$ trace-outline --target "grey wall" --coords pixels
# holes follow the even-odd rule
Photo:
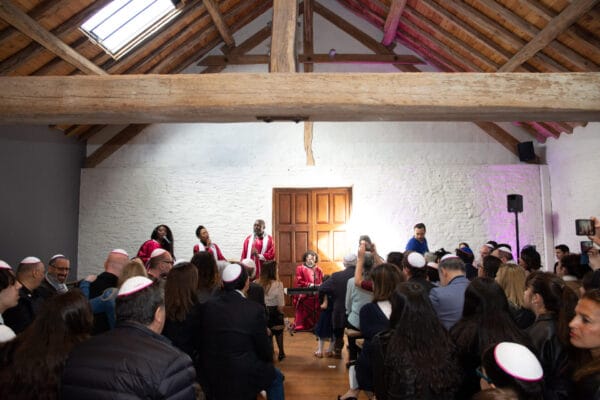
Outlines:
[[[63,133],[44,126],[10,126],[0,125],[0,253],[0,257],[15,268],[20,260],[27,256],[37,256],[45,262],[54,254],[62,253],[71,259],[72,265],[71,278],[76,276],[80,171],[85,157],[85,145],[74,139],[66,138]]]

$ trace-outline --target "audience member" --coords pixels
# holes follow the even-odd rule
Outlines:
[[[597,247],[593,247],[588,250],[587,254],[588,258],[588,264],[591,269],[595,271],[600,269],[600,251]]]
[[[156,248],[151,254],[146,265],[148,277],[155,280],[161,280],[166,279],[174,264],[173,258],[170,253],[166,250],[161,248]]]
[[[492,255],[501,259],[502,263],[507,263],[512,260],[513,260],[512,249],[510,245],[505,243],[501,243],[492,251],[491,255]]]
[[[43,300],[38,296],[37,289],[44,278],[44,266],[40,259],[36,257],[26,257],[20,263],[17,269],[17,279],[22,285],[19,291],[19,300],[17,306],[9,309],[3,313],[4,323],[9,327],[17,334],[25,330],[33,321],[38,312]]]
[[[426,231],[426,226],[422,223],[417,223],[414,227],[414,235],[408,242],[405,249],[407,251],[415,251],[421,254],[424,254],[429,251],[427,240],[425,237]]]
[[[593,289],[586,292],[579,301],[575,309],[575,316],[571,321],[569,325],[570,329],[570,343],[583,352],[583,356],[579,362],[573,377],[575,390],[573,394],[573,398],[579,400],[597,399],[600,398],[600,289]]]
[[[511,390],[516,396],[511,398],[517,400],[542,400],[542,387],[543,369],[535,355],[525,345],[505,341],[497,344],[490,345],[483,353],[481,360],[481,369],[478,369],[478,373],[481,378],[481,388],[484,392],[492,388]],[[485,398],[478,395],[477,399]]]
[[[63,376],[62,399],[71,399],[127,397],[133,398],[195,399],[194,383],[195,371],[190,357],[171,345],[168,339],[161,335],[165,321],[165,311],[163,290],[160,281],[155,282],[145,277],[138,276],[126,280],[120,288],[116,302],[117,326],[112,330],[96,336],[76,346],[70,353]]]
[[[318,295],[316,293],[300,294],[293,297],[293,302],[295,309],[294,329],[300,331],[313,329],[317,322],[320,309]],[[299,288],[313,287],[321,285],[323,278],[323,272],[318,265],[318,256],[313,250],[308,250],[302,257],[303,264],[297,265],[295,273],[294,287]]]
[[[333,356],[334,348],[334,340],[332,320],[333,306],[333,301],[332,296],[321,292],[319,292],[318,296],[320,307],[320,313],[318,321],[315,328],[315,334],[317,338],[317,349],[314,354],[317,358],[328,357],[328,358]],[[328,275],[323,275],[323,282],[325,282],[332,276]],[[324,351],[324,347],[327,342],[329,342],[328,349]]]
[[[70,269],[70,260],[60,253],[51,257],[48,263],[47,271],[42,282],[37,290],[39,297],[45,300],[57,294],[66,293],[68,289],[65,283]]]
[[[362,247],[364,252],[368,253],[373,260],[372,267],[383,263],[386,261],[378,254],[375,243],[373,243],[368,235],[361,235],[359,238],[359,253]],[[355,270],[354,281],[354,285],[368,291],[373,291],[373,287],[372,280],[368,279],[367,280],[363,279],[364,276],[362,267],[359,267],[358,264]]]
[[[21,285],[14,274],[10,265],[0,259],[0,343],[8,341],[15,337],[14,331],[4,323],[2,315],[7,309],[17,306],[19,299],[19,292]]]
[[[402,272],[406,275],[406,279],[410,282],[419,283],[429,293],[432,288],[435,287],[428,279],[425,258],[419,252],[407,251],[401,263]]]
[[[595,235],[593,236],[589,236],[587,237],[595,243],[595,244],[600,246],[600,219],[596,217],[590,217],[595,229]]]
[[[499,269],[503,262],[498,258],[494,256],[488,255],[483,258],[480,268],[478,270],[478,277],[487,277],[495,279]]]
[[[557,261],[555,262],[554,267],[554,272],[556,275],[557,271],[557,268],[563,256],[568,255],[570,251],[569,247],[564,244],[560,244],[556,246],[555,247],[555,256]]]
[[[465,264],[465,274],[466,278],[470,281],[476,277],[477,277],[477,270],[473,264],[474,262],[474,256],[472,250],[467,246],[456,248],[455,253]]]
[[[204,303],[220,289],[220,275],[217,266],[217,262],[211,254],[204,251],[196,252],[191,260],[191,263],[196,266],[198,273],[198,281],[197,296],[200,303]],[[220,259],[220,262],[228,264],[228,262]]]
[[[540,270],[542,268],[541,261],[541,257],[534,246],[529,245],[524,247],[521,251],[520,256],[518,260],[519,265],[523,268],[529,273]]]
[[[195,254],[202,251],[206,251],[214,257],[215,261],[220,260],[226,260],[222,253],[220,249],[216,244],[211,241],[210,236],[207,230],[204,226],[200,225],[196,229],[195,233],[199,241],[193,248],[193,254]]]
[[[372,356],[375,395],[378,400],[399,399],[454,399],[461,377],[455,348],[446,329],[442,326],[433,309],[422,286],[414,283],[401,283],[391,298],[390,330],[376,335],[372,342],[373,349]]]
[[[520,330],[512,318],[509,309],[509,304],[503,289],[491,278],[475,278],[467,288],[464,295],[464,306],[461,319],[452,328],[450,333],[457,347],[460,363],[464,376],[463,382],[458,392],[457,398],[468,399],[479,390],[479,378],[476,373],[476,369],[479,365],[483,351],[490,345],[502,341],[509,341],[529,345],[530,341],[525,333]]]
[[[586,265],[581,265],[580,254],[569,254],[562,257],[556,272],[556,274],[562,278],[566,285],[572,289],[579,297],[583,276],[591,269]]]
[[[238,264],[229,264],[222,273],[223,291],[217,296],[208,300],[203,306],[202,321],[203,328],[200,340],[201,347],[200,351],[201,367],[207,378],[207,384],[203,388],[209,399],[222,400],[255,398],[260,391],[266,390],[268,399],[283,399],[283,374],[273,366],[273,351],[267,332],[267,326],[264,309],[254,302],[246,299],[245,293],[249,285],[249,278],[245,268]]]
[[[160,225],[155,227],[151,234],[151,239],[143,243],[138,251],[137,255],[142,261],[146,265],[151,257],[153,252],[157,249],[163,249],[170,253],[171,259],[175,259],[174,248],[174,238],[171,229],[166,225]]]
[[[162,335],[171,340],[172,344],[188,355],[192,360],[196,368],[198,379],[200,375],[198,346],[196,339],[198,333],[202,328],[200,322],[200,305],[197,298],[196,291],[198,284],[198,275],[197,268],[192,264],[188,262],[180,262],[173,268],[169,274],[169,278],[165,285],[165,306],[166,318]]]
[[[122,249],[114,249],[108,255],[104,263],[104,272],[100,273],[93,282],[89,283],[89,299],[99,298],[103,298],[110,303],[111,310],[102,312],[98,312],[94,311],[94,322],[93,333],[94,335],[105,332],[114,327],[115,318],[114,317],[114,301],[116,297],[116,289],[118,286],[118,281],[126,264],[128,263],[128,255],[126,251]],[[104,293],[107,289],[111,289],[110,293]],[[98,305],[97,308],[105,308]]]
[[[344,346],[344,330],[346,322],[346,313],[345,302],[348,284],[349,279],[354,277],[357,260],[356,254],[347,254],[343,260],[344,270],[333,273],[330,279],[323,283],[319,288],[319,293],[323,293],[332,297],[333,301],[332,322],[335,340],[334,345],[334,358],[342,358],[342,350]]]
[[[247,236],[243,244],[240,260],[251,258],[254,262],[257,270],[255,275],[260,276],[261,267],[263,262],[275,260],[275,244],[272,236],[265,233],[265,221],[261,219],[257,219],[253,225],[253,232],[251,235]]]
[[[285,326],[284,315],[284,308],[285,304],[283,283],[279,279],[278,270],[276,261],[266,261],[263,265],[259,282],[263,288],[265,295],[265,303],[267,310],[267,325],[270,331],[271,341],[274,336],[278,349],[278,360],[281,361],[286,357],[284,349],[283,334]]]
[[[464,300],[464,293],[469,283],[465,276],[465,264],[459,257],[451,255],[445,255],[442,259],[438,266],[440,277],[440,287],[432,288],[429,295],[432,305],[442,324],[446,329],[450,330],[455,323],[461,318]]]
[[[479,254],[479,258],[477,261],[476,266],[478,269],[482,267],[482,263],[484,258],[491,255],[492,251],[497,247],[497,243],[494,241],[488,241],[480,247]]]
[[[584,293],[590,290],[595,289],[600,289],[600,271],[596,270],[597,271],[591,271],[585,274],[582,280],[582,285],[579,293],[579,297],[582,297]]]
[[[73,346],[86,340],[89,336],[92,326],[92,315],[88,301],[77,289],[51,297],[44,304],[39,314],[33,323],[13,340],[0,346],[0,399],[60,399],[61,376],[69,353]]]
[[[553,274],[538,271],[529,275],[526,281],[526,289],[524,294],[525,306],[535,313],[536,319],[534,323],[527,331],[539,356],[544,372],[545,383],[544,398],[552,398],[565,399],[569,398],[570,385],[568,379],[569,373],[568,369],[569,331],[568,323],[574,317],[574,310],[577,300],[577,296],[560,278]]]
[[[388,263],[394,264],[400,268],[402,268],[402,265],[401,265],[404,255],[402,252],[394,251],[387,254],[386,261]]]
[[[250,280],[250,284],[246,293],[247,299],[254,301],[261,305],[264,308],[266,316],[267,309],[266,311],[265,296],[264,290],[259,283],[255,282],[256,274],[256,266],[254,262],[251,258],[241,260],[240,264],[246,269]]]
[[[510,263],[506,264],[501,264],[496,277],[496,281],[504,291],[508,300],[511,314],[517,325],[521,329],[525,329],[532,325],[535,320],[535,315],[532,311],[525,307],[524,293],[525,289],[526,271],[522,268],[515,264]]]

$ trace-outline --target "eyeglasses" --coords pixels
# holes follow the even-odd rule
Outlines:
[[[162,262],[167,264],[174,265],[174,261],[170,261],[164,260]]]
[[[491,384],[493,383],[491,379],[492,378],[490,378],[482,372],[481,366],[478,366],[475,371],[478,377],[484,380],[489,384]]]

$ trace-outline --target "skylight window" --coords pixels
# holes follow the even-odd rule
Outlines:
[[[174,4],[179,1],[165,0],[114,0],[86,21],[81,27],[84,32],[114,58],[118,58],[130,50],[174,17],[179,13]]]

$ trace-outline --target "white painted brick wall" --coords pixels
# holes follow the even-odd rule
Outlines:
[[[194,230],[199,223],[207,226],[214,241],[220,245],[226,257],[237,259],[240,255],[242,242],[256,218],[265,218],[269,232],[272,227],[272,188],[277,187],[353,187],[353,212],[349,238],[357,238],[360,233],[369,233],[384,254],[393,250],[403,250],[416,222],[424,222],[428,228],[428,239],[432,248],[454,249],[460,241],[468,241],[474,248],[490,238],[514,243],[514,216],[506,211],[506,193],[521,193],[525,200],[525,211],[521,216],[521,243],[543,244],[540,175],[537,165],[513,164],[517,158],[469,123],[315,123],[313,147],[317,166],[307,168],[303,144],[303,125],[290,123],[258,124],[203,124],[153,125],[95,169],[82,169],[79,244],[79,276],[101,271],[103,261],[110,248],[123,247],[133,255],[157,224],[165,223],[173,229],[176,242],[176,255],[180,258],[190,258],[195,241]]]
[[[590,123],[585,127],[577,127],[572,135],[562,134],[558,140],[548,139],[546,146],[546,156],[549,167],[552,197],[552,213],[554,244],[565,243],[574,252],[580,252],[580,241],[588,238],[575,236],[575,219],[593,216],[600,217],[600,123]]]

